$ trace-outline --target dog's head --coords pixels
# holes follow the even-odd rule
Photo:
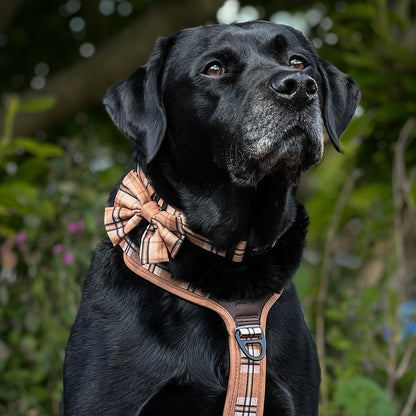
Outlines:
[[[354,114],[359,97],[359,90],[353,79],[316,55],[311,45],[299,31],[289,27],[266,22],[253,22],[241,24],[207,26],[188,29],[158,40],[147,64],[137,69],[130,77],[111,88],[105,96],[104,103],[115,124],[138,145],[140,164],[150,164],[160,152],[163,144],[169,149],[169,162],[178,168],[199,175],[220,170],[227,173],[231,183],[239,187],[255,186],[268,174],[278,172],[290,183],[296,183],[302,171],[321,160],[323,149],[322,134],[324,125],[333,144],[340,151],[339,138]]]

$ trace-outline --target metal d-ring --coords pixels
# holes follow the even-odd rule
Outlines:
[[[250,359],[254,361],[259,361],[263,359],[265,355],[266,351],[266,342],[264,333],[259,325],[246,325],[244,326],[240,326],[236,328],[235,336],[239,346],[243,353]],[[252,329],[254,334],[249,334],[249,336],[255,335],[261,337],[257,339],[252,339],[242,340],[240,331],[243,329]],[[259,344],[261,348],[261,353],[256,356],[250,353],[250,352],[247,348],[247,344]],[[254,329],[260,329],[260,333],[254,333]]]

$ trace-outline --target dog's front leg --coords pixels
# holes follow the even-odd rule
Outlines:
[[[168,361],[160,357],[155,359],[158,352],[141,348],[141,354],[132,357],[133,352],[127,353],[122,360],[115,354],[108,355],[108,350],[102,354],[98,345],[88,347],[99,353],[93,357],[79,349],[79,343],[72,338],[68,345],[67,356],[65,365],[72,368],[71,374],[64,373],[65,383],[61,414],[65,416],[103,416],[107,415],[116,416],[138,416],[146,405],[175,375],[175,370]]]

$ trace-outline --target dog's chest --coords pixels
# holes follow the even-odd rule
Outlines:
[[[139,416],[176,415],[201,415],[212,416],[221,415],[223,410],[228,381],[229,358],[226,329],[220,318],[213,312],[178,300],[179,306],[174,313],[165,318],[165,323],[158,327],[158,338],[166,345],[165,358],[170,360],[165,376],[168,382],[162,384],[160,389],[147,404]]]

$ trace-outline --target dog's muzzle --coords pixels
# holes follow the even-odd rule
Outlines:
[[[286,72],[272,74],[266,84],[264,79],[257,84],[252,95],[248,96],[240,140],[235,141],[229,150],[227,167],[233,182],[240,187],[256,186],[263,177],[278,170],[292,183],[297,183],[300,173],[321,160],[323,153],[322,128],[323,124],[319,101],[319,90],[317,82],[310,76],[301,72]]]

